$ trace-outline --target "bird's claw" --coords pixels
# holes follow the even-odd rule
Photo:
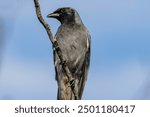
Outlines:
[[[70,81],[70,86],[74,94],[75,98],[75,100],[78,100],[79,99],[78,94],[77,81],[78,80],[74,79]]]
[[[75,86],[75,79],[74,79],[70,81],[70,86],[73,90]]]

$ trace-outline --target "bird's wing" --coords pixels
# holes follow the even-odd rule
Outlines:
[[[91,44],[90,40],[91,38],[89,34],[87,37],[87,50],[85,55],[85,59],[82,67],[82,73],[83,71],[79,84],[79,98],[81,99],[83,92],[86,80],[87,80],[88,71],[90,62],[90,42]]]

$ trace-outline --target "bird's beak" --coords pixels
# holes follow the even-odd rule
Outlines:
[[[60,16],[60,14],[56,13],[52,13],[46,16],[49,18],[56,18]]]

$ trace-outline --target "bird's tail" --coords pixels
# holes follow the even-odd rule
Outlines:
[[[57,78],[58,82],[58,86],[57,99],[60,100],[81,100],[85,84],[85,77],[86,79],[85,73],[81,78],[77,78],[77,77],[72,81],[70,82],[67,76],[63,73],[61,73],[60,75],[59,73],[59,78]]]

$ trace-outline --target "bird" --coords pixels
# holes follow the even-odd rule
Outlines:
[[[74,9],[70,7],[61,7],[63,8],[59,8],[52,13],[48,14],[47,17],[50,18],[54,18],[60,22],[60,25],[54,37],[57,41],[60,48],[63,56],[66,62],[66,64],[70,71],[74,80],[73,84],[74,88],[74,92],[73,94],[72,89],[68,79],[63,68],[62,67],[61,62],[57,54],[55,49],[53,49],[53,53],[55,69],[55,78],[57,82],[58,87],[57,98],[59,100],[81,100],[85,85],[85,84],[87,80],[90,62],[90,55],[91,37],[89,31],[83,23],[80,17],[78,12]]]

